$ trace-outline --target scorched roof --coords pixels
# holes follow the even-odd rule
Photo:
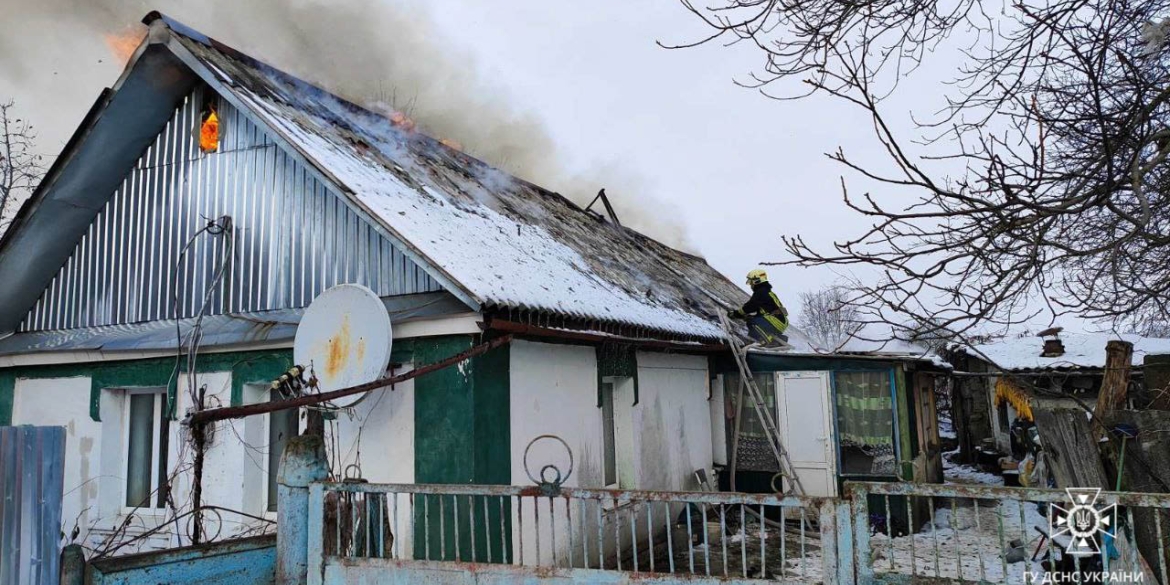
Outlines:
[[[147,20],[164,25],[197,62],[196,70],[275,131],[339,187],[484,308],[505,307],[636,326],[686,336],[713,338],[722,336],[713,314],[721,308],[711,297],[729,306],[742,303],[746,294],[699,257],[681,252],[635,231],[613,225],[596,214],[585,211],[562,196],[509,175],[419,132],[405,131],[379,115],[223,45],[165,17],[159,16]]]

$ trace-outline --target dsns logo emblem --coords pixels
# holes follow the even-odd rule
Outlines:
[[[1049,518],[1049,527],[1052,538],[1067,533],[1071,539],[1066,549],[1067,554],[1078,556],[1086,556],[1100,553],[1098,534],[1107,534],[1112,535],[1117,522],[1115,504],[1098,508],[1095,503],[1101,490],[1097,488],[1066,488],[1071,506],[1067,509],[1052,503]]]

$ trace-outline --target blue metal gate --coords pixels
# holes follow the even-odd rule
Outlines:
[[[20,426],[16,427],[0,427],[0,584],[55,585],[59,582],[60,541],[65,439],[65,427],[45,427]]]

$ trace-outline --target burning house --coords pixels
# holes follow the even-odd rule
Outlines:
[[[760,454],[761,422],[745,410],[717,316],[748,297],[698,256],[676,250],[536,185],[516,179],[397,120],[355,105],[154,12],[144,19],[150,30],[113,87],[100,96],[33,197],[21,208],[0,247],[0,424],[65,426],[63,531],[101,557],[189,542],[182,521],[196,485],[203,505],[217,507],[206,531],[223,536],[261,532],[274,517],[277,466],[284,443],[303,429],[306,420],[294,409],[215,424],[207,436],[199,478],[193,473],[187,416],[191,411],[280,400],[269,383],[293,366],[293,336],[309,303],[336,284],[359,283],[379,296],[393,324],[392,371],[405,372],[507,335],[513,341],[455,366],[412,379],[325,417],[332,477],[404,484],[529,484],[523,457],[532,439],[552,433],[565,441],[576,463],[567,487],[673,490],[696,489],[695,471],[737,463],[736,489],[769,492],[775,486],[776,461]],[[755,352],[747,358],[810,495],[837,495],[843,478],[918,481],[942,481],[932,387],[939,365],[919,352],[868,350],[824,354],[794,330],[792,352]]]

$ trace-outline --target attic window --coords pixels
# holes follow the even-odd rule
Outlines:
[[[199,135],[199,142],[201,150],[206,153],[216,152],[218,150],[220,138],[220,131],[219,118],[217,114],[214,97],[208,97],[205,101],[202,109],[200,130]]]

